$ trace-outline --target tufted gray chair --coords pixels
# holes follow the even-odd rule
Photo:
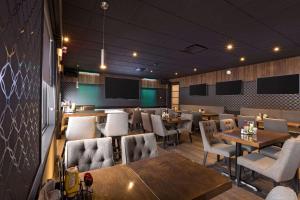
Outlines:
[[[199,123],[201,134],[204,150],[204,154],[203,165],[207,164],[206,163],[208,153],[211,153],[223,156],[227,158],[228,158],[228,166],[229,176],[231,176],[231,160],[230,158],[235,155],[235,145],[227,144],[224,143],[215,138],[214,137],[213,135],[218,132],[217,129],[216,124],[214,120],[210,120],[208,121],[203,121],[199,122]]]
[[[287,120],[283,119],[275,119],[268,118],[264,119],[264,130],[274,131],[277,132],[288,133],[288,127]],[[278,159],[281,149],[280,147],[276,146],[273,145],[262,149],[261,148],[260,153],[266,156],[268,156],[275,159]]]
[[[232,114],[220,113],[219,116],[219,120],[227,119],[231,119],[235,120],[235,118],[234,114]]]
[[[150,115],[150,114],[146,112],[142,112],[141,114],[142,120],[143,128],[145,132],[151,132],[153,131],[152,126]]]
[[[177,130],[167,130],[164,125],[162,119],[160,115],[151,115],[151,119],[152,123],[153,131],[156,135],[163,137],[163,146],[165,149],[166,145],[166,141],[167,137],[172,135],[177,136],[177,141],[178,139],[178,134]]]
[[[96,117],[92,116],[86,116],[84,117],[70,117],[69,119],[68,126],[66,132],[66,140],[78,140],[94,138],[96,137]]]
[[[149,158],[157,157],[158,155],[156,140],[154,133],[148,133],[144,134],[126,136],[122,137],[121,141],[122,155],[122,163],[125,164],[136,161]]]
[[[267,196],[265,200],[298,200],[296,193],[291,189],[287,187],[280,186],[276,186],[278,187],[273,188],[269,194]]]
[[[194,114],[182,113],[181,115],[181,119],[186,119],[190,121],[188,121],[178,125],[177,130],[180,134],[184,133],[188,133],[189,135],[190,142],[192,143],[192,135],[191,137],[192,131],[193,115]]]
[[[254,126],[257,127],[256,117],[254,116],[247,116],[239,115],[237,116],[238,122],[238,126],[239,128],[243,128],[245,121],[252,121],[254,122]]]
[[[109,137],[105,138],[100,138],[80,140],[72,141],[67,141],[65,149],[65,167],[67,168],[77,166],[80,172],[82,172],[100,168],[112,166],[114,163],[113,158],[112,143],[112,139]]]

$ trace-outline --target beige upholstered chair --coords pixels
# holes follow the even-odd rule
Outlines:
[[[107,119],[106,123],[101,124],[97,125],[97,127],[101,132],[104,136],[108,137],[121,136],[128,135],[128,113],[124,112],[120,112],[118,113],[108,113],[107,115]]]
[[[291,189],[287,187],[280,186],[276,186],[278,187],[273,188],[269,194],[267,196],[265,200],[298,200],[296,193]]]
[[[67,168],[77,166],[80,172],[88,171],[94,169],[112,166],[114,164],[113,157],[112,144],[112,140],[109,136],[108,138],[100,138],[88,139],[72,141],[67,141],[66,143],[64,159],[65,159],[65,167]]]
[[[254,126],[257,127],[256,117],[254,116],[247,116],[239,115],[237,116],[238,122],[238,126],[239,128],[243,128],[245,121],[252,121],[254,122]]]
[[[142,112],[141,114],[143,127],[145,133],[146,132],[151,132],[153,131],[152,126],[150,114],[146,112]]]
[[[267,118],[265,119],[264,120],[264,129],[266,130],[273,131],[277,132],[288,133],[288,128],[287,121],[284,119],[273,119]],[[275,159],[278,159],[281,149],[280,147],[276,146],[270,146],[260,150],[260,153],[266,156],[268,156]]]
[[[206,163],[208,153],[212,153],[223,156],[227,158],[228,158],[228,166],[229,176],[231,176],[231,160],[230,158],[235,155],[235,147],[234,145],[226,144],[214,138],[213,134],[218,133],[217,129],[216,124],[214,120],[211,120],[207,121],[203,121],[199,122],[200,129],[201,133],[204,150],[204,156],[203,165],[207,164]]]
[[[235,118],[234,114],[230,114],[220,113],[219,116],[219,120],[227,119],[231,119],[235,120]]]
[[[178,141],[178,134],[177,130],[167,130],[164,125],[162,119],[160,115],[151,115],[151,119],[152,123],[153,131],[156,135],[163,137],[163,145],[164,149],[166,147],[167,137],[172,135],[177,137],[177,143]],[[173,143],[176,144],[176,142]]]
[[[92,116],[88,116],[86,117],[70,117],[69,119],[68,126],[66,132],[66,140],[77,140],[95,138],[96,136],[96,117]]]
[[[265,176],[271,178],[275,183],[279,183],[291,180],[295,177],[296,184],[298,189],[299,182],[297,170],[298,170],[300,163],[300,137],[296,138],[292,138],[287,140],[284,144],[277,160],[263,155],[258,153],[254,153],[238,157],[237,160],[237,164],[241,166],[238,170],[238,174],[242,171],[240,168],[245,167]],[[240,176],[238,175],[238,183],[239,181]]]
[[[193,118],[193,114],[183,113],[181,115],[181,119],[185,119],[190,120],[184,123],[178,125],[180,126],[177,127],[177,131],[181,134],[186,133],[189,135],[190,142],[192,143],[192,128]]]
[[[132,114],[129,120],[128,121],[130,125],[130,128],[132,129],[136,128],[135,129],[139,126],[141,125],[142,121],[141,115],[141,111],[138,109],[134,109]]]
[[[126,136],[122,137],[121,141],[122,155],[122,163],[125,164],[136,161],[148,158],[158,157],[158,153],[156,139],[154,133],[145,133],[147,134],[142,134]]]

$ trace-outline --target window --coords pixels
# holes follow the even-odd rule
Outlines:
[[[177,110],[179,109],[179,95],[180,89],[179,84],[172,84],[171,93],[171,101],[172,109]]]

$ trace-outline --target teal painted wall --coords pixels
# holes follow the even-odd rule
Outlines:
[[[156,89],[146,88],[142,88],[141,91],[141,106],[144,107],[153,107],[157,106],[157,91]]]

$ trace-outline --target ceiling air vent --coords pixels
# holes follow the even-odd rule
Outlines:
[[[198,44],[194,44],[186,47],[182,50],[180,51],[182,52],[190,54],[197,54],[202,53],[202,52],[207,50],[208,48],[202,45]]]

